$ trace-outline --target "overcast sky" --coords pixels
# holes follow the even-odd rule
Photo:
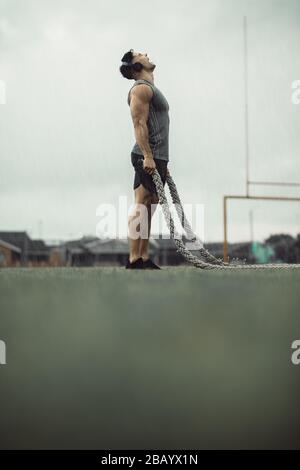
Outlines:
[[[245,194],[245,154],[243,52],[243,15],[247,15],[249,60],[249,127],[250,179],[255,180],[290,182],[300,181],[300,106],[291,102],[292,83],[300,78],[300,0],[166,0],[162,1],[126,0],[0,0],[0,79],[6,88],[6,103],[0,105],[0,157],[1,181],[0,194],[1,230],[26,230],[34,238],[57,239],[74,238],[89,234],[96,235],[97,207],[102,203],[118,204],[118,196],[128,196],[130,205],[133,200],[133,171],[130,161],[130,153],[135,140],[129,108],[126,102],[128,91],[133,82],[123,78],[118,71],[121,57],[129,49],[147,53],[155,64],[155,85],[166,95],[170,108],[170,169],[184,203],[204,204],[205,222],[205,241],[221,241],[223,234],[222,198],[224,194]],[[229,211],[229,241],[249,240],[249,210],[253,208],[254,238],[262,240],[272,233],[284,232],[294,235],[300,231],[300,204],[295,202],[231,201]],[[251,194],[300,196],[300,188],[252,187]],[[128,229],[124,222],[123,233]]]

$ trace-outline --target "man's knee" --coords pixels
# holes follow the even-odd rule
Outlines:
[[[138,197],[136,202],[139,204],[144,204],[142,205],[149,206],[152,202],[152,196],[151,194],[143,193]]]
[[[151,197],[151,204],[158,204],[159,202],[159,197],[157,195],[153,194]]]

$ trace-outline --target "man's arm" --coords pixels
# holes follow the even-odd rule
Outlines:
[[[149,114],[149,104],[153,94],[152,89],[148,85],[140,84],[131,89],[130,109],[133,122],[136,140],[144,156],[144,168],[150,175],[155,171],[155,164],[149,142],[147,122]]]

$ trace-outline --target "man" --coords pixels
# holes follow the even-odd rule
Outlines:
[[[169,105],[163,94],[154,84],[154,70],[156,66],[148,57],[146,53],[136,52],[132,49],[121,58],[123,63],[120,67],[120,72],[126,78],[136,81],[129,91],[127,100],[130,110],[133,123],[136,141],[131,152],[131,161],[135,171],[133,188],[135,195],[135,207],[128,220],[129,234],[129,256],[126,267],[128,269],[160,269],[149,257],[149,241],[151,226],[151,219],[159,201],[155,186],[151,176],[156,168],[159,173],[164,186],[168,172],[169,150]],[[139,217],[142,223],[147,223],[147,232],[145,235],[139,226],[139,237],[134,236],[136,228],[135,221]],[[141,211],[141,205],[145,205],[146,211]]]

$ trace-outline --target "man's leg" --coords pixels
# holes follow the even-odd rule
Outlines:
[[[148,238],[146,239],[140,239],[140,255],[143,259],[143,261],[145,261],[150,258],[149,257],[149,241],[151,229],[151,220],[156,208],[159,201],[158,196],[151,194],[147,205],[148,217]]]
[[[152,193],[145,188],[141,183],[135,190],[135,205],[133,210],[128,219],[129,237],[129,259],[130,263],[135,261],[141,257],[141,242],[146,241],[140,238],[144,231],[143,228],[141,231],[141,224],[136,225],[136,219],[139,218],[142,224],[149,223],[149,214],[148,207],[152,198]],[[145,210],[141,212],[139,205],[142,204],[145,206]],[[136,232],[140,233],[140,237],[136,237]],[[149,233],[149,227],[148,230]]]

